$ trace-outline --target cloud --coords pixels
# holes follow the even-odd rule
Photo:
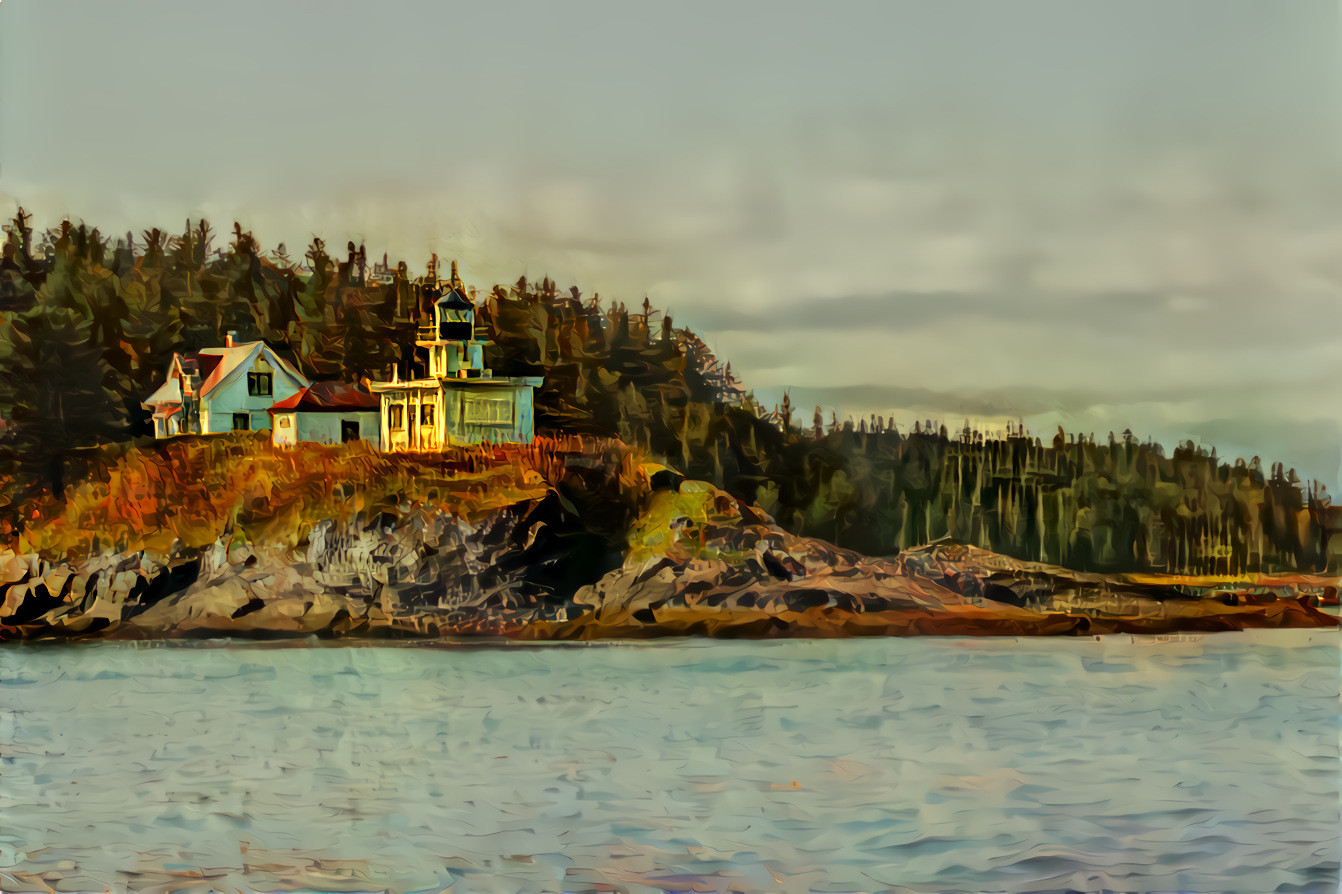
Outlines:
[[[837,409],[840,418],[878,415],[907,429],[916,421],[932,420],[955,431],[965,422],[990,431],[1002,430],[1008,421],[1022,424],[1046,441],[1059,426],[1072,433],[1094,433],[1101,440],[1109,433],[1130,429],[1141,439],[1149,438],[1171,447],[1187,439],[1216,450],[1224,458],[1260,456],[1265,463],[1282,462],[1334,489],[1342,476],[1342,424],[1308,396],[1323,383],[1312,383],[1312,387],[1284,392],[1270,387],[1235,389],[1094,389],[1071,387],[970,388],[952,391],[909,385],[871,384],[832,387],[764,388],[756,395],[768,405],[778,404],[785,389],[797,410],[794,422],[809,426],[814,406],[821,406],[827,420],[832,409]]]
[[[1202,430],[1327,462],[1338,436],[1317,420],[1342,419],[1342,235],[1334,63],[1326,38],[1334,16],[1223,0],[1213,5],[1115,4],[1111,10],[1048,2],[979,7],[973,28],[948,4],[879,4],[841,16],[747,16],[666,16],[636,44],[614,39],[610,17],[544,16],[544,29],[521,27],[483,7],[459,11],[456,32],[509,35],[508,51],[465,39],[455,53],[409,57],[400,42],[375,42],[358,54],[326,53],[340,17],[297,17],[310,41],[240,68],[238,88],[199,102],[192,79],[161,79],[196,51],[172,40],[129,61],[133,83],[160,83],[164,98],[129,117],[113,102],[77,118],[56,113],[116,51],[120,13],[6,46],[11,75],[41,64],[51,79],[10,78],[25,127],[3,120],[5,189],[50,224],[66,212],[116,232],[208,216],[222,232],[235,217],[267,243],[362,239],[421,270],[430,253],[460,258],[466,278],[480,286],[545,275],[634,305],[645,295],[700,332],[757,389],[806,388],[842,409],[920,407],[941,415],[1010,413],[1069,419],[1096,429]],[[215,59],[246,37],[233,22],[197,34]],[[301,103],[265,86],[312,82]],[[196,108],[189,127],[171,110]],[[430,27],[402,18],[399,29]]]
[[[1312,420],[1342,417],[1342,309],[1339,229],[1316,207],[1329,199],[1279,185],[1245,199],[1241,182],[1215,177],[1219,162],[1125,158],[1110,172],[1129,186],[1079,177],[1038,180],[1008,171],[968,172],[952,152],[943,157],[943,170],[911,179],[870,166],[860,178],[838,168],[793,169],[786,151],[757,162],[717,147],[662,160],[646,159],[606,173],[561,166],[517,174],[508,161],[477,160],[430,189],[393,183],[349,184],[317,194],[304,181],[202,193],[190,213],[209,215],[221,230],[237,215],[264,240],[300,243],[315,231],[335,245],[360,236],[419,267],[432,251],[461,258],[467,278],[481,285],[543,275],[634,304],[645,294],[702,333],[749,383],[855,413],[881,407],[935,415],[1064,419],[1101,431],[1128,428],[1195,438],[1201,430],[1228,437],[1236,424],[1245,449],[1301,457],[1314,475],[1336,481],[1335,436]],[[132,219],[136,229],[186,216],[172,202],[147,196],[81,201],[84,218],[97,223]],[[66,207],[72,196],[49,185],[26,192],[39,212]],[[1184,408],[1189,425],[1169,425],[1170,406]]]

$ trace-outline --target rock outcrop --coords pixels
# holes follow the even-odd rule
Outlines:
[[[31,638],[92,637],[157,638],[229,635],[255,637],[353,636],[432,637],[497,636],[520,639],[576,639],[670,635],[779,636],[1080,634],[1335,625],[1338,620],[1292,598],[1233,605],[1176,591],[1023,563],[955,544],[937,544],[884,560],[783,531],[763,512],[708,484],[654,475],[644,505],[622,544],[595,532],[556,490],[472,520],[414,506],[317,526],[300,547],[247,542],[231,532],[197,554],[136,552],[97,556],[74,564],[0,553],[0,635]]]

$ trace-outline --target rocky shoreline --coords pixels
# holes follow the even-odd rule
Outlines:
[[[336,637],[447,638],[490,636],[523,641],[643,638],[659,636],[814,637],[921,635],[1077,635],[1229,630],[1278,627],[1336,627],[1339,619],[1316,609],[1305,597],[1240,603],[1025,563],[955,544],[937,544],[887,559],[872,558],[783,531],[764,513],[703,482],[674,480],[654,490],[622,548],[591,532],[556,490],[472,520],[417,506],[318,524],[300,547],[246,542],[231,531],[205,550],[106,554],[71,564],[0,552],[0,636],[7,639],[161,639],[221,636],[264,638]]]

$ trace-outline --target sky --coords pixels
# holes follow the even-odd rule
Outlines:
[[[267,245],[356,239],[422,270],[431,252],[460,260],[464,279],[479,287],[540,275],[637,306],[645,296],[699,333],[761,399],[774,404],[787,389],[805,425],[817,404],[847,414],[997,427],[1018,420],[1047,440],[1059,425],[1103,438],[1126,429],[1172,446],[1183,439],[1292,466],[1336,492],[1342,477],[1342,33],[1337,0],[964,0],[797,3],[432,2],[183,4],[137,0],[73,7],[34,0],[0,0],[0,214],[22,204],[46,227],[68,215],[112,233],[206,217],[222,232],[238,219]]]

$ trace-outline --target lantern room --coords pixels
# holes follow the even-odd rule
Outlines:
[[[437,341],[471,341],[474,335],[474,305],[454,289],[441,296],[435,304],[435,326]]]

